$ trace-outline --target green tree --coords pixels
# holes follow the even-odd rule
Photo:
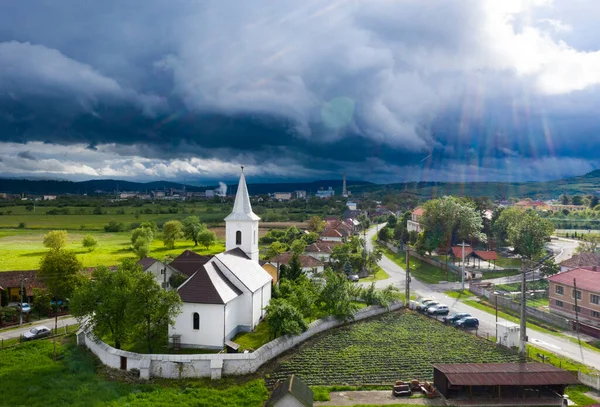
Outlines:
[[[529,210],[524,212],[517,222],[510,226],[508,235],[510,243],[514,246],[516,252],[528,259],[531,259],[542,252],[546,239],[550,236],[554,229],[552,223],[548,220],[540,217],[538,213],[532,210]]]
[[[509,238],[509,228],[517,223],[523,214],[523,210],[515,207],[509,208],[500,208],[493,213],[492,220],[492,233],[498,245],[503,245],[508,244]]]
[[[599,250],[600,242],[600,234],[590,233],[583,236],[578,246],[575,251],[577,254],[584,253],[595,253]]]
[[[326,224],[324,220],[322,220],[322,218],[318,216],[314,216],[309,219],[308,224],[308,230],[315,233],[321,233],[324,229]]]
[[[138,321],[137,326],[137,330],[145,336],[149,354],[153,351],[152,344],[158,335],[165,335],[168,325],[174,326],[174,318],[181,312],[182,302],[177,292],[164,290],[157,284],[152,273],[136,272],[134,275],[134,279],[132,287],[132,294],[129,300],[128,307],[131,319]]]
[[[574,205],[582,205],[583,201],[583,199],[582,197],[578,195],[574,195],[571,199],[571,203]]]
[[[335,316],[339,321],[347,321],[353,319],[355,313],[358,309],[357,305],[352,302],[350,283],[345,275],[335,273],[328,269],[325,273],[325,284],[320,294],[320,298],[321,310],[327,315]]]
[[[182,222],[175,220],[166,222],[163,226],[163,240],[164,246],[170,249],[174,249],[175,245],[175,241],[183,236],[182,229]]]
[[[276,298],[282,298],[286,300],[302,313],[304,318],[313,319],[316,315],[316,301],[318,297],[319,291],[318,285],[309,279],[305,275],[301,275],[297,280],[293,281],[284,279],[280,281],[277,292]]]
[[[280,242],[276,241],[272,243],[271,244],[267,249],[264,256],[266,260],[271,260],[276,257],[280,254],[286,251],[286,249],[284,245]]]
[[[94,237],[88,234],[82,240],[82,246],[87,249],[91,252],[94,251],[97,246],[98,242]]]
[[[44,246],[52,250],[59,250],[65,247],[67,243],[67,230],[54,230],[47,233],[44,237],[43,242]]]
[[[82,283],[85,279],[81,273],[82,264],[78,259],[74,252],[62,249],[51,250],[42,257],[38,273],[38,277],[44,283],[55,302],[55,331],[57,328],[57,300],[65,300],[72,297],[74,291],[78,285]]]
[[[275,337],[288,334],[295,335],[299,334],[308,328],[300,311],[284,299],[279,298],[277,299],[272,299],[269,304],[265,309],[267,313],[266,321]]]
[[[540,268],[540,274],[545,278],[549,277],[560,272],[560,265],[556,264],[553,259],[549,259],[544,262]]]
[[[183,229],[183,233],[186,239],[194,241],[194,245],[197,246],[199,241],[198,238],[199,233],[206,230],[206,225],[202,224],[197,216],[190,216],[186,218],[182,221]]]
[[[591,195],[589,201],[589,207],[593,209],[594,208],[599,205],[600,199],[595,195]]]
[[[51,297],[47,290],[34,288],[33,291],[34,300],[33,301],[33,308],[36,313],[40,316],[44,315],[44,316],[48,315],[51,308]]]
[[[173,273],[169,279],[169,285],[174,289],[178,288],[181,284],[186,281],[189,277],[181,273]]]
[[[144,225],[146,226],[139,225],[141,226],[135,229],[131,232],[130,238],[132,245],[135,245],[135,242],[140,238],[146,240],[149,244],[153,241],[154,237],[154,232],[150,226],[148,225]]]
[[[216,242],[216,234],[212,231],[208,229],[203,229],[205,230],[200,231],[197,236],[196,239],[198,243],[199,243],[207,249]]]
[[[145,236],[138,236],[136,241],[132,244],[132,249],[136,256],[140,259],[147,257],[150,251],[150,243]]]
[[[391,214],[390,214],[387,219],[387,223],[386,227],[392,229],[392,231],[395,227],[398,221],[397,217],[395,215]]]
[[[381,242],[386,242],[392,239],[393,235],[393,230],[389,228],[385,227],[385,228],[380,229],[378,233],[378,240],[383,241]]]
[[[295,239],[290,246],[291,251],[296,254],[300,255],[300,254],[304,253],[305,250],[307,245],[305,241],[302,239]]]
[[[135,271],[142,272],[141,268],[130,261],[126,261],[114,272],[103,266],[97,267],[93,274],[93,280],[89,280],[76,290],[70,305],[72,314],[79,319],[87,317],[95,335],[101,338],[106,338],[114,344],[115,349],[121,349],[122,344],[129,340],[134,334],[136,321],[133,316],[131,300],[134,289]]]
[[[561,204],[566,205],[568,205],[570,202],[569,197],[567,195],[563,194],[560,196],[560,200]]]
[[[302,266],[299,255],[297,253],[293,253],[287,266],[288,267],[282,267],[281,270],[281,276],[280,274],[281,279],[285,279],[293,281],[297,280],[303,273]]]

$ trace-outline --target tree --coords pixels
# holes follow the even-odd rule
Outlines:
[[[564,205],[568,205],[570,202],[569,197],[567,195],[563,194],[560,197],[561,204]]]
[[[139,272],[134,274],[133,286],[128,308],[131,314],[130,316],[134,321],[138,321],[137,331],[142,332],[146,339],[148,349],[148,353],[152,353],[152,342],[156,339],[157,335],[164,335],[168,325],[174,326],[174,319],[181,311],[182,302],[177,292],[164,290],[157,284],[152,273]]]
[[[174,249],[175,245],[175,241],[183,236],[182,229],[182,222],[175,220],[166,222],[163,226],[163,241],[165,246],[169,249]]]
[[[98,243],[97,239],[96,239],[92,236],[88,234],[82,240],[82,245],[83,247],[88,249],[88,251],[92,252],[96,247]]]
[[[357,305],[352,302],[350,283],[345,275],[335,273],[329,269],[325,273],[325,285],[320,294],[321,310],[327,315],[335,316],[339,321],[347,321],[353,319],[355,313],[358,309]]]
[[[600,199],[598,196],[594,195],[593,194],[590,198],[589,207],[593,209],[594,208],[600,203]]]
[[[378,235],[378,240],[385,242],[390,241],[393,236],[393,230],[389,228],[386,227],[379,230]]]
[[[276,299],[271,299],[270,304],[265,309],[267,313],[267,323],[273,333],[274,337],[287,334],[296,335],[304,331],[308,328],[300,311],[284,299],[278,298]]]
[[[324,220],[323,220],[318,216],[314,216],[309,219],[308,224],[308,230],[312,232],[319,233],[321,233],[325,227],[326,223]]]
[[[286,280],[284,279],[280,281],[275,298],[281,298],[285,299],[297,309],[300,311],[304,318],[308,318],[309,320],[316,316],[316,307],[315,307],[319,292],[318,286],[304,275],[302,275],[295,281]]]
[[[196,239],[198,243],[199,243],[207,249],[213,244],[216,242],[216,234],[212,231],[208,229],[203,229],[205,230],[200,231],[197,236]]]
[[[396,216],[392,214],[390,214],[387,219],[387,223],[386,227],[392,229],[392,230],[394,229],[396,225],[398,220]]]
[[[135,229],[131,232],[130,239],[133,246],[140,237],[150,244],[154,238],[154,233],[152,228],[148,225],[141,226]]]
[[[508,243],[508,236],[510,227],[518,222],[523,213],[523,210],[515,207],[509,208],[500,208],[492,214],[492,232],[496,241],[500,245],[504,245]]]
[[[575,251],[577,254],[584,253],[594,253],[599,250],[600,242],[600,234],[594,234],[590,233],[583,236],[581,241]]]
[[[546,239],[550,236],[554,229],[552,223],[548,220],[540,217],[538,213],[532,210],[526,210],[516,222],[509,227],[508,236],[510,243],[513,245],[516,252],[526,258],[531,259],[542,252]]]
[[[44,237],[43,242],[44,246],[52,250],[58,250],[66,246],[67,242],[67,230],[54,230],[47,233]]]
[[[97,267],[93,274],[93,280],[89,280],[76,290],[70,305],[72,314],[79,319],[88,317],[94,333],[98,337],[104,337],[113,342],[116,349],[120,349],[122,344],[133,336],[136,321],[133,317],[132,312],[131,298],[134,293],[134,270],[141,272],[141,268],[130,261],[126,261],[114,272],[103,266]]]
[[[206,225],[202,224],[197,216],[190,216],[186,218],[182,221],[183,229],[183,233],[186,239],[194,241],[194,245],[197,246],[199,241],[198,238],[199,233],[206,230]]]
[[[583,199],[582,197],[578,195],[574,195],[571,199],[571,203],[574,205],[582,205],[583,201]]]
[[[38,316],[47,315],[51,308],[51,297],[47,290],[34,288],[33,291],[34,300],[33,301],[33,306],[34,310],[38,313]]]
[[[297,280],[303,273],[302,266],[299,255],[297,253],[293,253],[286,268],[282,266],[281,271],[281,276],[280,274],[281,279],[285,279],[293,281]]]
[[[186,281],[189,277],[181,273],[176,272],[178,273],[173,273],[169,279],[169,286],[175,289],[177,288]]]
[[[560,265],[556,264],[553,259],[549,259],[544,262],[540,268],[540,274],[545,278],[549,277],[560,272]]]
[[[143,236],[139,236],[136,241],[132,244],[132,248],[137,257],[140,259],[147,257],[149,253],[150,249],[150,243],[147,239],[147,238]]]
[[[57,250],[51,250],[42,257],[38,273],[38,277],[44,283],[55,302],[55,329],[57,329],[57,312],[56,308],[58,300],[65,300],[72,297],[75,288],[85,279],[80,272],[82,268],[82,264],[77,258],[74,252],[63,249]]]
[[[114,220],[111,220],[108,224],[104,226],[105,233],[106,232],[121,232],[125,230],[125,226],[122,222],[118,222]]]
[[[307,245],[305,241],[301,239],[295,239],[290,246],[291,251],[296,254],[300,255],[300,254],[304,253],[305,250]]]

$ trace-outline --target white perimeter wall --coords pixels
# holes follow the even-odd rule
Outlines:
[[[136,368],[140,370],[140,378],[147,378],[153,377],[176,378],[210,377],[217,380],[222,375],[243,375],[255,372],[263,364],[296,346],[314,335],[344,324],[331,317],[311,322],[308,330],[301,334],[296,336],[287,335],[276,339],[264,345],[253,353],[237,354],[205,354],[183,355],[139,354],[115,349],[93,337],[86,324],[83,324],[77,334],[78,344],[86,346],[106,365],[113,368],[120,368],[121,356],[127,357],[127,369]],[[355,313],[355,321],[386,313],[388,309],[376,306],[369,306]],[[400,309],[403,305],[399,302],[390,305],[390,311]]]

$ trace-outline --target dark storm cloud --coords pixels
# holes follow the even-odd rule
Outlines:
[[[541,178],[556,175],[543,166],[563,166],[561,174],[575,173],[594,166],[600,126],[596,111],[600,66],[597,47],[576,34],[578,17],[598,8],[595,3],[550,1],[437,0],[426,4],[416,0],[368,2],[283,0],[251,2],[176,0],[171,2],[122,0],[91,3],[65,0],[58,5],[39,0],[25,3],[11,2],[8,12],[0,14],[0,140],[6,152],[26,143],[19,151],[40,159],[35,163],[0,166],[0,171],[75,173],[91,176],[205,176],[212,168],[219,173],[236,172],[239,160],[253,164],[257,175],[309,177],[346,171],[383,180],[461,177],[478,173],[498,178]],[[48,149],[49,145],[78,147],[70,150]]]
[[[17,154],[18,157],[29,160],[36,160],[36,157],[29,151],[22,151]]]

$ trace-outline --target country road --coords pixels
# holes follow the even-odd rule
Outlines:
[[[11,329],[7,330],[0,330],[0,339],[6,339],[17,338],[31,329],[38,326],[43,325],[51,329],[54,329],[54,318],[49,318],[51,319],[47,319],[27,324],[20,328]],[[64,328],[66,326],[73,325],[77,323],[76,319],[72,317],[60,317],[58,320],[58,329]]]
[[[492,336],[496,336],[495,316],[491,314],[469,306],[443,293],[455,284],[431,285],[424,284],[413,278],[411,284],[411,291],[420,296],[433,297],[448,305],[452,311],[467,312],[480,320],[479,332]],[[529,342],[541,348],[583,363],[600,370],[600,353],[581,347],[565,338],[527,329]],[[376,285],[379,289],[391,284],[404,291],[405,283],[405,270],[389,259],[385,255],[378,264],[390,275],[389,279],[377,281]],[[371,228],[366,235],[368,250],[373,250],[372,239],[376,232],[376,228]],[[500,317],[498,321],[506,321]]]

